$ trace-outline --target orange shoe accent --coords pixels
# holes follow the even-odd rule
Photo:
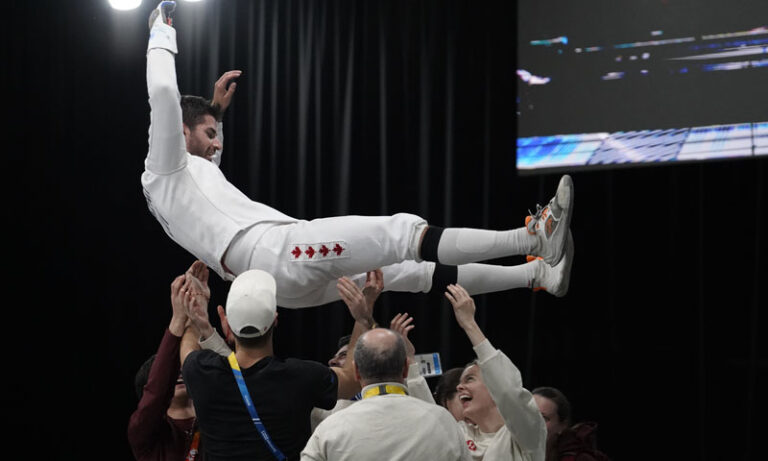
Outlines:
[[[529,222],[534,218],[531,215],[527,215],[525,219],[525,226],[527,230],[530,235],[535,235],[535,231],[531,231],[528,227]]]
[[[545,225],[546,233],[548,237],[551,236],[554,231],[554,226],[555,222],[554,219],[550,218],[545,221]]]
[[[545,292],[547,291],[546,288],[542,287],[534,287],[533,290],[535,292],[541,291],[545,291]]]

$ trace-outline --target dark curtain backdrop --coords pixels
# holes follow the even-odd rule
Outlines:
[[[514,167],[516,9],[513,3],[498,1],[217,1],[180,4],[176,19],[179,47],[177,70],[181,92],[210,96],[214,81],[226,69],[243,69],[233,104],[225,117],[223,173],[247,195],[301,219],[351,214],[417,213],[436,225],[507,229],[521,226],[528,210],[550,199],[559,176],[518,176]],[[10,81],[8,191],[7,283],[11,290],[5,331],[12,331],[5,408],[17,408],[11,420],[27,459],[131,459],[124,430],[136,402],[132,380],[139,365],[156,349],[170,316],[169,285],[194,259],[169,239],[147,210],[140,188],[149,119],[145,79],[146,21],[152,2],[131,13],[114,13],[103,0],[68,2],[14,2],[6,18],[14,18],[3,45],[3,79]],[[600,445],[617,460],[651,459],[758,460],[766,406],[766,286],[766,159],[746,160],[575,173],[576,203],[572,227],[577,249],[569,294],[563,298],[520,290],[477,297],[479,323],[491,341],[519,366],[527,388],[551,384],[570,396],[577,420],[597,420]],[[440,352],[444,367],[461,366],[474,357],[469,342],[456,325],[449,305],[438,295],[384,293],[375,316],[384,324],[397,312],[410,312],[417,324],[412,336],[418,352]],[[343,304],[298,310],[280,309],[276,354],[326,361],[353,324]],[[218,327],[214,303],[224,303],[228,285],[213,274],[211,316]],[[519,257],[494,261],[501,264],[521,264]]]

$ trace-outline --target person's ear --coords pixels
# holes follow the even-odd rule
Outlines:
[[[408,375],[409,368],[409,364],[408,360],[406,360],[402,371],[402,376],[404,380],[406,380]]]
[[[190,150],[190,146],[191,130],[186,124],[183,124],[183,133],[185,141],[185,148],[188,152]]]
[[[225,311],[223,307],[220,304],[217,308],[217,310],[226,341],[230,344],[234,344],[234,335],[228,323]]]
[[[356,381],[360,382],[361,380],[361,376],[359,372],[358,367],[356,363],[353,358],[349,358],[346,360],[352,360],[352,363],[354,371]]]

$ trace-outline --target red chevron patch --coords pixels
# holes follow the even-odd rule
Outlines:
[[[289,253],[289,260],[295,262],[319,262],[336,259],[350,258],[350,251],[345,241],[332,241],[330,242],[302,243],[292,243],[288,248],[292,248]]]

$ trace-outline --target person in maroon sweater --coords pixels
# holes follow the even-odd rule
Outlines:
[[[553,387],[536,387],[532,393],[546,423],[547,433],[546,461],[611,461],[608,456],[597,448],[597,423],[592,421],[584,421],[572,425],[572,411],[570,402],[560,390]]]
[[[180,345],[187,321],[187,314],[182,301],[183,296],[188,287],[185,273],[177,277],[171,285],[172,318],[159,346],[157,353],[148,359],[137,374],[136,383],[139,402],[129,421],[127,435],[132,452],[137,461],[199,461],[203,459],[199,445],[199,437],[194,407],[180,373]],[[207,285],[207,278],[201,273],[206,267],[196,261],[187,272],[205,279],[203,295],[209,298],[210,294]]]

